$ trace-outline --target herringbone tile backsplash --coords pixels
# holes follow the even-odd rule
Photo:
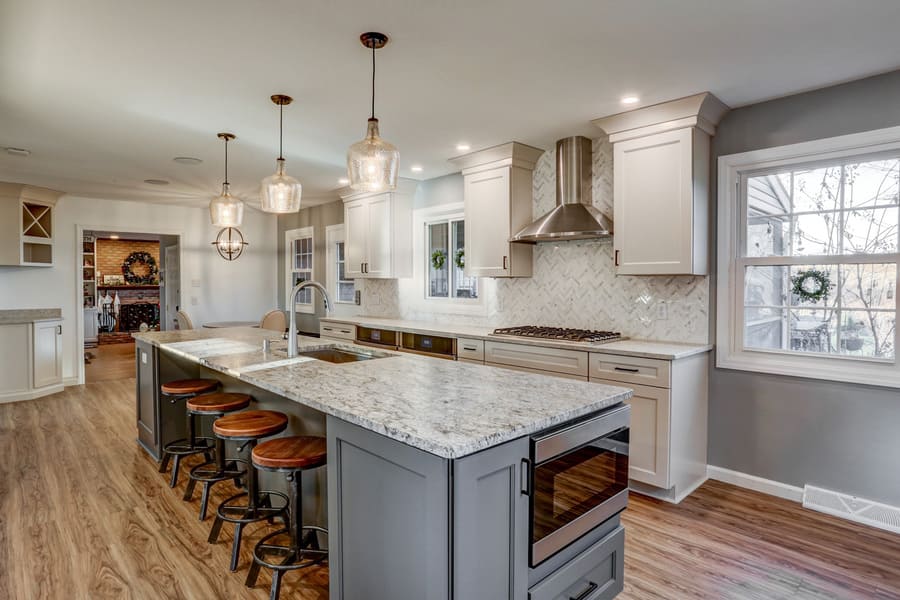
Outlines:
[[[366,280],[363,285],[363,314],[368,315],[496,327],[529,324],[596,329],[612,329],[634,338],[701,343],[708,343],[709,277],[671,276],[636,277],[632,276],[615,276],[611,242],[585,241],[537,244],[534,253],[534,274],[532,278],[498,279],[481,285],[487,307],[485,316],[438,313],[416,309],[401,294],[397,280]],[[612,217],[612,146],[605,137],[593,140],[593,201],[599,210]],[[534,214],[539,217],[555,206],[555,152],[550,150],[541,157],[534,172]],[[667,319],[659,319],[659,302],[666,302]]]

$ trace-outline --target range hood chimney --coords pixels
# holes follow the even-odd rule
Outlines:
[[[605,238],[612,235],[612,221],[592,206],[592,177],[591,140],[580,135],[559,140],[556,144],[556,207],[520,231],[511,238],[512,242],[534,243]]]

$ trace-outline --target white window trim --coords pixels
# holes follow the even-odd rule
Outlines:
[[[460,202],[443,204],[439,206],[415,210],[413,214],[413,278],[399,280],[401,298],[407,299],[412,310],[441,314],[480,316],[487,316],[487,306],[485,300],[485,278],[478,278],[478,299],[462,298],[435,298],[427,297],[427,261],[423,259],[426,245],[426,224],[437,221],[464,218],[464,204]]]
[[[313,251],[312,260],[312,266],[310,278],[315,281],[315,264],[316,260],[315,253],[315,246],[314,227],[310,226],[285,231],[285,292],[286,296],[285,307],[285,311],[290,311],[291,306],[290,297],[290,293],[293,287],[293,241],[307,237],[311,238]],[[313,298],[313,302],[309,304],[297,303],[297,313],[315,314],[315,298]]]
[[[334,296],[334,304],[356,305],[355,301],[343,301],[339,300],[337,285],[337,267],[336,263],[337,259],[335,245],[339,242],[345,242],[345,274],[346,272],[346,253],[345,228],[343,224],[326,226],[326,286],[330,294]]]
[[[852,156],[900,149],[900,126],[724,156],[718,158],[717,234],[716,349],[716,366],[720,368],[777,374],[797,377],[895,387],[900,387],[900,361],[866,360],[844,357],[805,356],[789,353],[747,350],[740,347],[743,303],[743,287],[734,283],[739,280],[734,271],[742,237],[739,209],[742,205],[739,186],[741,173],[805,162],[838,160]]]

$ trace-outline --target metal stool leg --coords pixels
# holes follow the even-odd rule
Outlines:
[[[176,488],[177,484],[180,463],[182,456],[180,455],[175,455],[174,458],[171,477],[170,482],[170,488]]]
[[[230,569],[233,572],[237,570],[242,534],[243,523],[235,523],[234,536]]]
[[[280,592],[281,584],[281,579],[284,571],[278,570],[274,570],[272,574],[272,583],[270,595],[270,600],[278,600]]]

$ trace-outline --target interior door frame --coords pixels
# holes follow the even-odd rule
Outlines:
[[[75,311],[76,347],[78,351],[76,355],[76,368],[77,372],[76,381],[63,381],[64,385],[83,385],[85,381],[85,373],[83,356],[84,346],[84,315],[83,304],[84,300],[83,279],[83,239],[85,231],[100,231],[124,234],[167,235],[178,237],[179,261],[181,267],[182,250],[185,233],[183,229],[175,228],[148,228],[118,225],[88,224],[75,224],[75,245],[74,260],[76,277],[75,296]],[[185,289],[185,282],[184,269],[180,269],[180,288]]]

